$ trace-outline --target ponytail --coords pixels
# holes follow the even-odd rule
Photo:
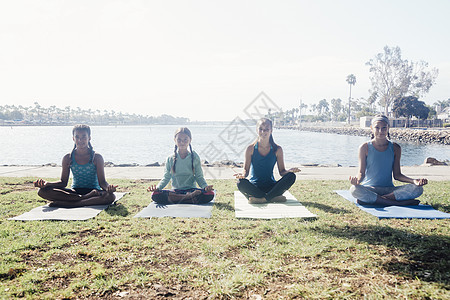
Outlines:
[[[191,163],[193,175],[195,176],[194,161],[194,156],[191,144],[189,144],[189,146],[191,154]]]

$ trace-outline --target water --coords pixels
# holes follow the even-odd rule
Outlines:
[[[95,150],[103,155],[105,161],[109,161],[118,164],[129,164],[133,163],[144,165],[156,162],[164,162],[167,156],[171,154],[174,146],[173,133],[180,126],[172,125],[157,125],[153,126],[91,126],[92,136],[92,144]],[[50,163],[61,164],[62,157],[73,149],[72,132],[72,127],[60,126],[31,126],[29,127],[0,127],[0,165],[40,165]],[[330,164],[339,164],[343,166],[354,166],[358,165],[357,153],[359,145],[369,139],[367,137],[351,136],[323,133],[317,133],[289,130],[274,130],[274,140],[283,147],[285,160],[289,164],[303,164],[307,163]],[[219,126],[189,125],[193,135],[192,148],[204,159],[212,161],[228,159],[240,162],[244,160],[244,149],[255,137],[255,128]],[[398,142],[402,147],[402,154],[401,165],[408,166],[422,164],[426,157],[434,157],[439,160],[450,160],[450,146],[438,145],[424,145],[402,142]]]

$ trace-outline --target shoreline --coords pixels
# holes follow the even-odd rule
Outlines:
[[[301,172],[297,173],[297,180],[348,180],[349,176],[355,176],[358,170],[357,166],[351,167],[323,166],[300,166]],[[161,166],[147,167],[149,166],[135,166],[131,167],[105,167],[106,179],[124,179],[147,180],[160,180],[163,176],[165,167]],[[32,166],[0,166],[0,177],[23,177],[46,178],[59,178],[61,173],[61,166]],[[444,165],[418,165],[416,166],[402,166],[402,173],[413,178],[424,177],[431,181],[450,181],[450,166]],[[223,166],[209,167],[203,166],[204,175],[206,179],[234,179],[234,174],[243,170],[238,167]],[[274,172],[275,179],[279,179],[278,172]],[[292,164],[287,164],[286,168],[294,167]]]
[[[428,128],[422,129],[400,128],[390,128],[389,131],[391,138],[395,140],[425,144],[433,144],[450,145],[450,129],[444,128]],[[365,136],[369,137],[371,132],[369,128],[349,127],[336,127],[314,126],[315,127],[307,126],[303,126],[299,128],[298,126],[281,126],[275,128],[280,129],[284,129],[306,131],[312,132],[327,133],[358,136]]]

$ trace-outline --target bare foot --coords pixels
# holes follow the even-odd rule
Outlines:
[[[99,196],[100,195],[100,191],[99,191],[95,189],[86,194],[81,196],[81,199],[87,199],[93,197]]]
[[[260,204],[267,203],[267,202],[266,198],[249,197],[248,199],[248,203],[251,204]]]
[[[280,195],[275,197],[274,197],[269,201],[272,202],[279,203],[286,202],[287,200],[285,196],[284,195]]]

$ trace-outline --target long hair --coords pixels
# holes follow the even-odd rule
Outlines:
[[[387,136],[389,140],[390,139],[389,128],[390,128],[389,121],[388,117],[382,114],[378,114],[374,116],[374,117],[371,121],[371,127],[375,122],[380,121],[381,121],[387,124],[388,128]],[[371,139],[373,139],[375,137],[372,131],[371,132]]]
[[[178,134],[183,133],[187,135],[190,139],[192,142],[192,135],[190,131],[187,127],[180,127],[175,131],[174,138],[176,138]],[[174,160],[172,168],[172,172],[175,173],[176,173],[176,169],[177,153],[178,146],[175,144],[174,150],[174,154],[173,158]],[[191,165],[194,176],[195,175],[194,162],[194,156],[192,148],[191,143],[189,143],[189,147],[191,154]]]
[[[89,138],[91,135],[91,131],[89,126],[84,124],[77,124],[79,125],[75,125],[72,130],[72,135],[74,136],[77,130],[78,131],[85,131],[88,135]],[[94,161],[93,160],[94,154],[94,150],[89,140],[88,144],[90,151],[91,157],[90,162]],[[72,158],[76,149],[76,143],[75,143],[70,155],[71,160],[70,161],[70,165],[72,162]]]
[[[266,118],[263,118],[259,119],[256,126],[259,131],[259,127],[263,124],[265,124],[269,125],[271,130],[273,129],[272,121],[270,119]],[[269,142],[271,145],[274,151],[274,152],[280,147],[274,141],[272,133],[271,133],[269,138]],[[258,138],[254,141],[253,145],[256,145]]]

